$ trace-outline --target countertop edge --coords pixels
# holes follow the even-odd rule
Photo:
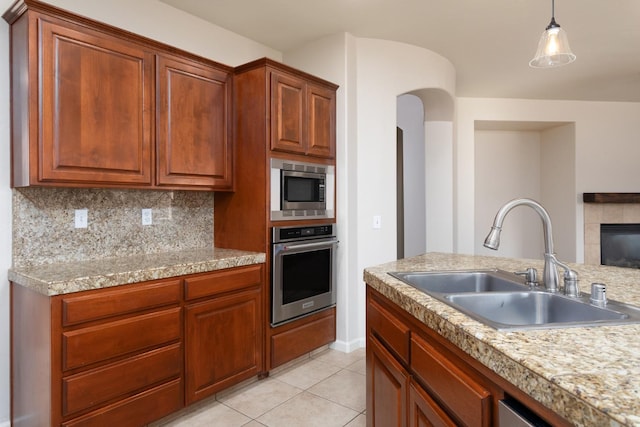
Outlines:
[[[213,271],[223,269],[262,263],[266,261],[266,254],[262,253],[218,248],[163,253],[71,263],[55,264],[23,268],[12,268],[8,270],[8,280],[47,296],[52,296],[88,290],[99,289],[122,285]]]

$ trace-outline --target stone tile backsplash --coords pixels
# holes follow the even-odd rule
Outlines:
[[[213,192],[185,191],[161,191],[106,189],[77,189],[28,187],[13,190],[13,267],[25,267],[62,262],[82,261],[124,256],[213,247],[214,197]],[[88,209],[88,228],[74,228],[75,209]],[[153,225],[142,226],[141,213],[142,208],[151,208],[153,212]]]

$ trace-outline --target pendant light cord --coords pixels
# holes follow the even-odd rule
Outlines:
[[[550,24],[547,26],[546,30],[549,30],[553,28],[557,28],[561,26],[557,24],[555,20],[555,2],[556,1],[552,0],[552,15]]]

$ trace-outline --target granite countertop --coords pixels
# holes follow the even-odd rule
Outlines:
[[[112,258],[89,261],[50,264],[24,268],[11,268],[8,272],[8,280],[49,296],[102,288],[204,272],[265,262],[265,254],[261,253],[219,248],[205,248],[180,251]]]
[[[640,426],[640,324],[632,325],[567,328],[501,332],[482,324],[441,302],[388,275],[389,271],[425,271],[481,269],[496,268],[508,271],[522,271],[527,267],[543,268],[543,261],[438,253],[431,253],[365,269],[364,278],[368,285],[377,290],[415,317],[492,370],[555,412],[578,426]],[[591,283],[598,282],[607,284],[607,298],[640,306],[640,270],[612,267],[569,264],[579,275],[581,290],[588,293]]]

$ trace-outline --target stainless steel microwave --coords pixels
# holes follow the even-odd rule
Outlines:
[[[329,218],[334,218],[335,167],[331,165],[308,163],[272,158],[271,163],[271,220],[291,220]]]

